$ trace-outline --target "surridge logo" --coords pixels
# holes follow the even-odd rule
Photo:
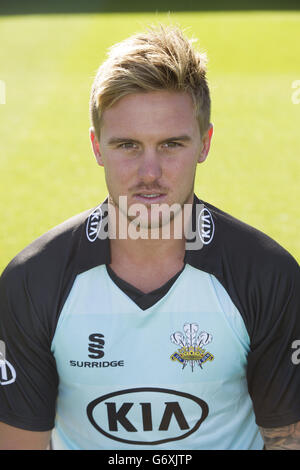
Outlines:
[[[177,361],[182,364],[182,369],[184,369],[189,363],[193,372],[194,366],[197,365],[202,369],[205,362],[214,360],[214,356],[210,352],[205,350],[204,346],[208,345],[213,339],[212,335],[204,331],[199,332],[199,326],[195,323],[185,323],[183,327],[184,333],[178,332],[173,333],[170,337],[171,342],[182,347],[175,352],[170,357],[172,361]]]
[[[150,387],[142,387],[123,390],[104,395],[92,401],[87,407],[87,417],[96,430],[110,439],[125,443],[141,445],[155,445],[183,439],[189,436],[197,430],[208,415],[208,406],[206,402],[198,397],[187,393],[169,389]]]
[[[0,385],[8,385],[16,381],[16,372],[14,368],[10,362],[6,359],[6,349],[5,342],[1,340],[0,341]]]
[[[94,242],[97,238],[100,231],[102,220],[102,211],[99,205],[92,213],[91,213],[87,221],[86,228],[86,234],[87,238],[90,242]]]
[[[89,335],[88,352],[89,352],[88,357],[95,360],[91,361],[81,360],[70,360],[69,362],[70,366],[75,367],[92,368],[90,369],[96,368],[119,367],[124,367],[124,360],[118,360],[100,361],[96,359],[103,359],[105,354],[103,349],[105,344],[104,335],[100,333],[93,333]]]
[[[93,354],[89,354],[88,357],[95,359],[99,359],[103,357],[104,353],[103,348],[105,343],[103,339],[105,335],[98,333],[94,333],[89,336],[89,338],[90,342],[88,347],[88,351]]]

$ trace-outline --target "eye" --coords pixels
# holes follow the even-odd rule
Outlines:
[[[182,145],[181,143],[174,141],[168,141],[170,142],[165,142],[163,145],[164,148],[172,148],[181,147]]]
[[[136,143],[132,142],[124,142],[120,144],[119,143],[118,148],[119,148],[127,150],[128,149],[137,149],[137,147],[138,147]]]

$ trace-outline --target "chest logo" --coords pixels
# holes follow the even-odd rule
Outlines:
[[[95,359],[99,359],[103,357],[104,353],[103,348],[105,343],[104,339],[104,335],[99,333],[94,333],[89,336],[90,343],[89,344],[88,351],[93,354],[91,354],[87,355],[91,358]]]
[[[180,440],[186,438],[198,430],[203,421],[207,418],[209,411],[208,403],[196,396],[175,390],[152,387],[142,387],[122,390],[110,393],[95,399],[87,407],[87,415],[90,422],[101,434],[108,438],[122,443],[147,446],[157,445]]]
[[[193,372],[196,365],[203,369],[203,365],[207,362],[210,362],[214,360],[214,356],[208,351],[205,348],[213,339],[212,335],[204,331],[199,331],[199,326],[195,323],[185,323],[183,328],[184,333],[178,332],[173,333],[170,337],[171,342],[181,347],[171,355],[170,359],[175,362],[179,362],[182,366],[182,370],[189,364]]]

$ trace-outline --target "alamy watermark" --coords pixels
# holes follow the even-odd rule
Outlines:
[[[0,367],[5,363],[6,355],[6,350],[4,341],[0,340]]]
[[[292,82],[292,88],[293,88],[297,89],[292,93],[292,95],[291,99],[293,104],[299,104],[300,102],[300,80],[296,80]]]
[[[202,203],[196,204],[184,204],[183,206],[177,203],[171,205],[165,204],[153,204],[147,205],[139,203],[128,205],[127,196],[120,196],[117,204],[109,202],[105,202],[91,213],[87,222],[86,229],[86,236],[89,241],[93,242],[98,238],[103,240],[107,238],[114,239],[130,239],[134,240],[143,239],[180,239],[185,238],[186,250],[198,250],[212,241],[215,229],[213,217],[209,210]]]
[[[0,104],[6,104],[6,86],[4,81],[2,80],[0,80]]]
[[[291,357],[292,363],[296,365],[300,364],[300,340],[294,340],[291,346],[292,349],[295,349]]]

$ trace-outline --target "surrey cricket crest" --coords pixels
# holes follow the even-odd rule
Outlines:
[[[213,339],[212,335],[204,331],[199,332],[199,326],[195,323],[185,323],[183,327],[184,333],[180,332],[173,333],[170,338],[171,342],[181,347],[175,352],[170,357],[172,361],[177,361],[182,364],[182,369],[184,369],[189,362],[193,372],[195,365],[198,365],[202,370],[204,362],[213,361],[214,357],[211,353],[204,349],[204,346],[208,345]]]

